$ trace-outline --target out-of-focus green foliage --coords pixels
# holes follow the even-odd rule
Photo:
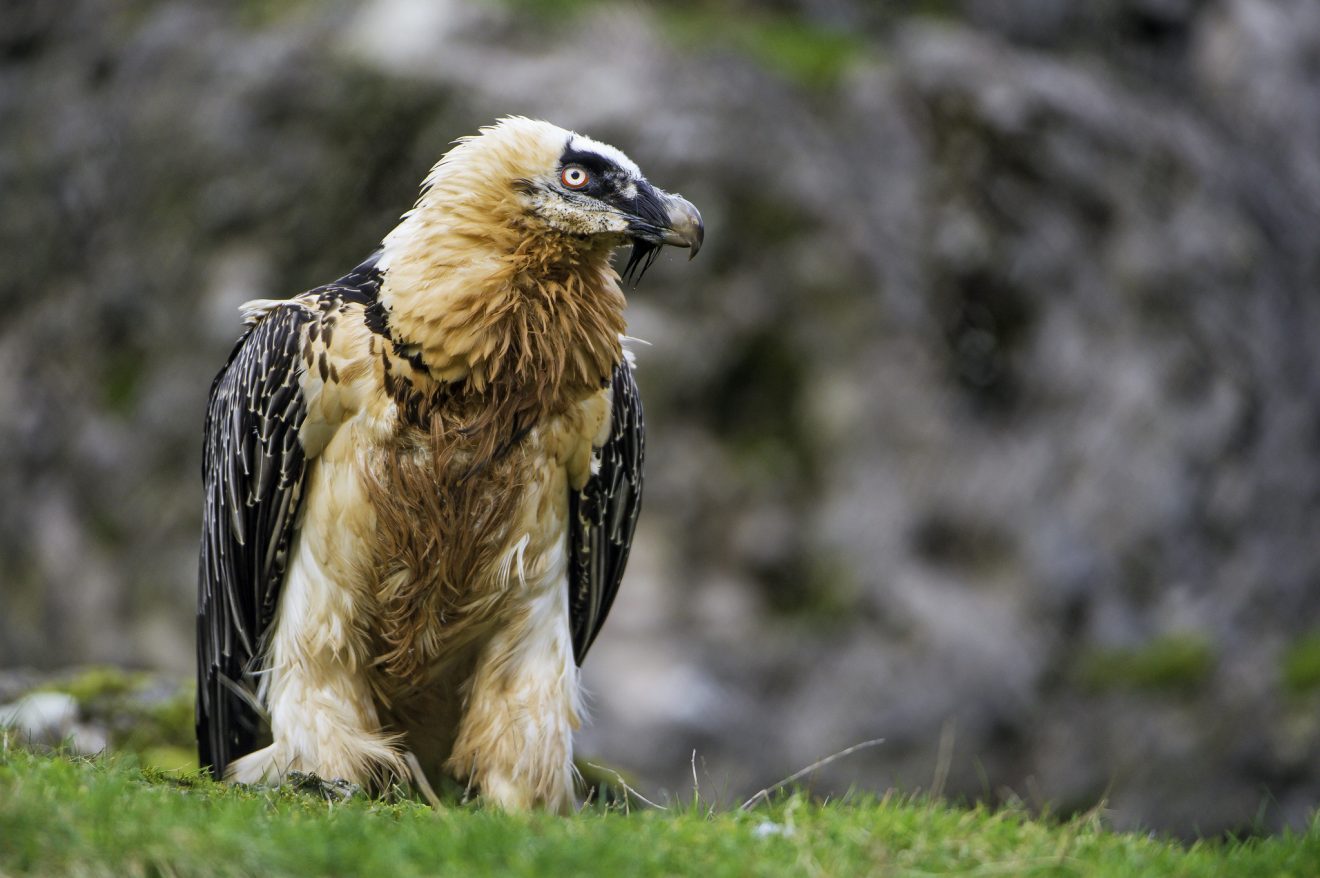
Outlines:
[[[1296,695],[1314,691],[1320,687],[1320,630],[1299,639],[1290,646],[1282,659],[1282,677],[1285,688]]]
[[[509,7],[521,14],[529,15],[548,23],[556,21],[570,21],[577,16],[605,6],[602,0],[486,0],[490,2]]]
[[[283,20],[300,14],[312,5],[305,0],[242,0],[237,4],[239,20],[249,27],[257,29],[275,24]]]
[[[110,666],[94,666],[77,672],[74,676],[39,687],[43,691],[55,691],[71,695],[78,701],[80,708],[86,709],[100,703],[120,699],[141,687],[147,679],[145,675]]]
[[[762,13],[713,11],[703,6],[664,7],[662,18],[672,39],[680,45],[695,48],[720,47],[744,53],[796,83],[811,88],[828,88],[836,84],[847,69],[862,55],[865,43],[854,34],[820,26],[795,17]]]
[[[1153,640],[1141,647],[1132,649],[1095,650],[1083,655],[1079,664],[1079,678],[1083,685],[1095,690],[1132,689],[1171,692],[1188,692],[1194,690],[1206,681],[1213,670],[1215,661],[1211,644],[1200,634],[1188,633],[1167,635]]]
[[[667,3],[656,5],[655,9],[670,38],[681,47],[692,49],[723,48],[744,54],[792,81],[810,88],[828,88],[834,85],[849,66],[861,56],[865,43],[858,35],[841,29],[819,25],[794,14],[760,9],[734,8],[733,4]],[[608,8],[610,4],[597,0],[504,0],[505,4],[521,14],[533,16],[548,24],[569,22]]]

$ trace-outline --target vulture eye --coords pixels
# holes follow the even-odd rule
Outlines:
[[[578,165],[567,165],[562,169],[560,178],[561,182],[566,188],[574,190],[579,190],[585,187],[590,181],[590,176],[584,168]]]

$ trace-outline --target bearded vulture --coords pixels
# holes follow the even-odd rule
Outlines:
[[[426,177],[419,199],[371,257],[339,280],[287,300],[256,300],[243,305],[246,329],[211,388],[203,440],[204,520],[199,576],[197,729],[201,764],[223,781],[279,784],[298,771],[382,792],[391,785],[453,778],[500,808],[570,810],[574,804],[572,734],[584,717],[577,671],[611,607],[624,570],[642,495],[643,413],[623,340],[625,303],[611,251],[631,242],[625,276],[643,274],[663,244],[699,249],[705,228],[693,204],[650,185],[634,162],[612,147],[542,121],[508,117],[455,144]]]

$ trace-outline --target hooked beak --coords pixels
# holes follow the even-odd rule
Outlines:
[[[638,183],[637,197],[629,206],[631,214],[630,231],[634,248],[622,274],[635,285],[654,261],[663,244],[689,248],[691,260],[700,249],[704,239],[704,226],[700,213],[691,203],[680,197],[655,188],[645,181]]]
[[[704,239],[704,226],[700,213],[691,203],[679,196],[667,193],[644,181],[639,181],[636,198],[627,206],[631,215],[630,232],[635,242],[644,242],[653,246],[666,244],[690,249],[690,257],[694,257],[700,249]]]
[[[700,214],[694,205],[679,196],[667,195],[665,205],[668,222],[661,235],[661,243],[690,248],[689,261],[696,256],[702,245],[704,238],[704,225]]]

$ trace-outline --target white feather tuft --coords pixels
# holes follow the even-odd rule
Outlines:
[[[530,534],[524,534],[508,551],[501,563],[499,574],[501,579],[507,586],[512,584],[512,578],[515,562],[519,585],[526,587],[527,581],[525,563],[525,554],[530,542]]]
[[[260,322],[269,312],[282,305],[286,304],[288,300],[272,299],[254,299],[240,304],[243,325],[252,326]]]

